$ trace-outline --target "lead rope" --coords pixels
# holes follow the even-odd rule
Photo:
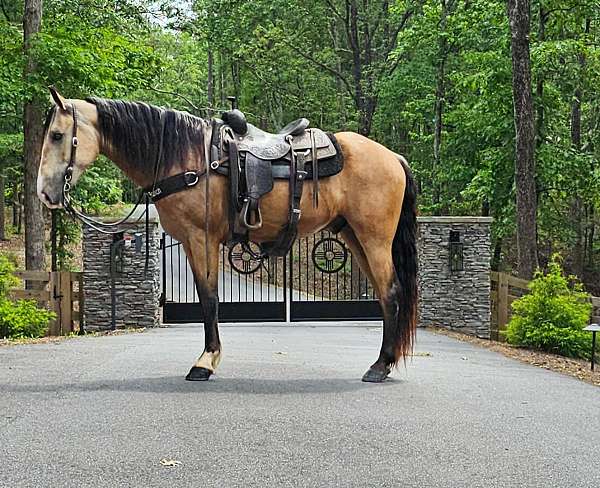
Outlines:
[[[150,248],[150,232],[149,211],[149,207],[150,199],[149,194],[145,193],[145,252],[144,277],[144,279],[148,277],[149,264]]]
[[[166,123],[166,115],[163,110],[160,115],[160,128],[159,149],[155,163],[152,187],[152,194],[155,191],[160,171],[160,165],[162,160],[162,156],[164,148],[164,134]],[[144,192],[145,198],[145,255],[144,278],[148,277],[150,250],[150,229],[149,214],[150,196],[148,192]]]
[[[206,279],[208,285],[209,273],[209,234],[209,195],[210,187],[209,183],[210,177],[210,155],[207,150],[206,139],[206,130],[204,130],[202,140],[202,148],[204,153],[205,165],[206,169],[205,188],[205,248],[206,270]]]

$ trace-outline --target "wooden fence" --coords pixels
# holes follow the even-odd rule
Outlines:
[[[83,305],[83,294],[82,273],[76,272],[19,271],[15,273],[17,277],[23,280],[23,285],[18,288],[11,289],[9,293],[12,299],[34,299],[42,306],[56,313],[57,318],[50,323],[48,335],[53,336],[69,334],[76,331],[82,331]],[[25,282],[39,283],[32,289],[25,289]]]
[[[505,330],[512,314],[512,309],[511,305],[513,301],[530,292],[528,288],[529,281],[514,277],[505,273],[491,272],[491,339],[496,340],[504,340],[503,335],[500,333]],[[600,297],[591,297],[593,308],[591,320],[593,322],[600,323]]]

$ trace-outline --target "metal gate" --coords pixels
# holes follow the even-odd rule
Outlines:
[[[270,258],[258,263],[239,245],[230,252],[225,246],[221,250],[219,268],[219,319],[224,322],[347,320],[380,319],[381,313],[373,289],[342,241],[335,236],[325,231],[316,235],[298,240],[285,258]],[[161,244],[162,254],[162,287],[163,319],[165,323],[199,322],[203,321],[203,311],[195,289],[193,275],[181,244],[163,232]]]

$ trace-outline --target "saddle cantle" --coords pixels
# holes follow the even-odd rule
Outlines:
[[[287,124],[279,133],[269,133],[247,122],[242,111],[235,109],[223,113],[222,120],[214,118],[211,142],[211,166],[218,173],[229,176],[230,196],[230,229],[229,244],[248,241],[248,231],[260,229],[263,224],[259,206],[260,198],[272,190],[274,178],[289,180],[290,204],[287,224],[274,242],[263,244],[263,253],[271,255],[285,255],[295,240],[300,213],[300,205],[304,180],[312,179],[314,183],[313,205],[318,206],[318,178],[335,175],[342,169],[343,159],[334,136],[316,128],[308,128],[309,122],[305,117]]]

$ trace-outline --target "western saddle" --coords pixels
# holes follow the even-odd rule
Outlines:
[[[300,206],[304,182],[308,177],[314,180],[313,206],[318,206],[318,178],[325,174],[320,171],[319,163],[341,158],[334,137],[316,128],[308,128],[309,122],[305,117],[294,121],[275,134],[266,132],[247,122],[244,114],[239,109],[232,109],[222,114],[222,119],[214,119],[210,149],[211,169],[221,174],[229,176],[230,203],[229,208],[229,218],[230,228],[228,245],[248,242],[248,231],[262,228],[262,219],[259,199],[273,189],[274,179],[287,179],[289,183],[289,203],[288,222],[274,242],[261,244],[262,255],[283,256],[289,251],[297,235],[297,226],[301,215]],[[336,174],[328,171],[325,175]]]

